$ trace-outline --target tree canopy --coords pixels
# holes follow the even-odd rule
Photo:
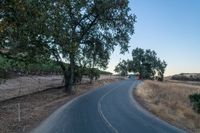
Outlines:
[[[129,70],[128,63],[129,61],[122,60],[115,68],[114,71],[118,73],[122,76],[127,76],[128,74],[128,68]]]
[[[162,81],[164,76],[165,69],[167,65],[165,61],[161,61],[161,59],[157,57],[156,51],[148,49],[146,50],[139,48],[135,48],[137,49],[133,49],[132,54],[132,60],[128,60],[126,61],[124,60],[117,65],[115,69],[116,72],[119,72],[124,75],[125,73],[125,75],[129,72],[133,72],[140,75],[142,79],[157,79]]]

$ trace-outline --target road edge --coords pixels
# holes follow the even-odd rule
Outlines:
[[[51,120],[52,118],[57,116],[58,118],[57,114],[61,114],[59,113],[61,112],[71,104],[75,102],[81,98],[94,92],[95,91],[96,91],[103,88],[104,87],[114,83],[120,82],[125,80],[119,80],[117,81],[111,82],[102,86],[89,90],[89,91],[82,94],[76,97],[75,97],[63,105],[61,106],[52,113],[46,118],[39,123],[38,126],[29,131],[29,133],[44,133],[42,132],[41,132],[43,127],[42,125],[46,125],[47,123],[51,122]]]

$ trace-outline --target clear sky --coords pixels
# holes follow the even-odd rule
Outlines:
[[[196,73],[200,73],[200,0],[130,0],[130,7],[132,13],[136,14],[137,18],[137,22],[135,25],[135,34],[131,38],[129,46],[131,46],[129,52],[124,55],[119,55],[119,48],[116,48],[115,52],[112,54],[109,65],[107,70],[113,72],[116,65],[123,59],[131,59],[131,52],[133,48],[140,47],[146,49],[151,49],[156,51],[159,58],[164,59],[168,64],[165,75],[166,76],[185,72]]]

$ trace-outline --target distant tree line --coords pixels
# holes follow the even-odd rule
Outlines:
[[[26,63],[24,62],[17,62],[16,64],[16,61],[12,59],[10,59],[0,56],[0,79],[2,80],[16,77],[20,76],[33,75],[49,75],[62,74],[62,71],[59,65],[53,60],[46,61],[41,64],[41,63],[24,64]],[[96,68],[82,68],[78,66],[76,66],[76,68],[74,82],[81,82],[83,76],[87,76],[90,80],[91,83],[95,78],[95,80],[99,78],[101,74],[102,75],[112,75],[112,73],[100,70]],[[70,65],[66,63],[65,62],[65,66],[67,67]],[[94,70],[91,70],[92,69]]]
[[[198,73],[180,73],[182,74],[177,74],[172,76],[171,79],[175,80],[179,80],[192,81],[200,81],[200,74]]]
[[[123,60],[116,66],[115,71],[116,72],[120,73],[122,75],[128,75],[128,72],[133,72],[137,74],[143,79],[156,79],[162,81],[164,77],[164,75],[165,69],[167,65],[165,61],[163,61],[159,58],[157,56],[156,52],[153,50],[148,49],[146,50],[139,48],[135,48],[137,49],[133,49],[132,54],[132,60]]]
[[[75,72],[83,73],[83,69],[77,69],[80,68],[89,68],[91,76],[90,76],[92,80],[96,72],[96,68],[104,69],[106,68],[111,54],[116,46],[121,46],[121,53],[128,51],[128,44],[130,37],[134,32],[135,15],[130,13],[130,9],[128,6],[129,0],[61,0],[57,1],[53,0],[1,0],[0,21],[0,55],[7,58],[12,59],[17,63],[25,62],[25,64],[36,63],[41,64],[50,59],[54,60],[61,68],[64,78],[66,91],[71,92],[73,88],[74,80],[76,76]]]

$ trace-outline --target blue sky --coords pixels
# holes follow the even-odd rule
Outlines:
[[[124,55],[119,55],[119,48],[116,48],[115,52],[112,54],[109,65],[107,70],[113,72],[114,69],[121,59],[131,59],[131,52],[133,48],[140,47],[146,49],[150,49],[155,50],[160,58],[165,60],[168,64],[165,75],[171,75],[179,73],[187,72],[194,73],[200,73],[200,0],[130,0],[130,7],[132,13],[136,14],[137,18],[137,22],[135,25],[135,34],[131,38],[129,46],[131,46],[129,52]]]

